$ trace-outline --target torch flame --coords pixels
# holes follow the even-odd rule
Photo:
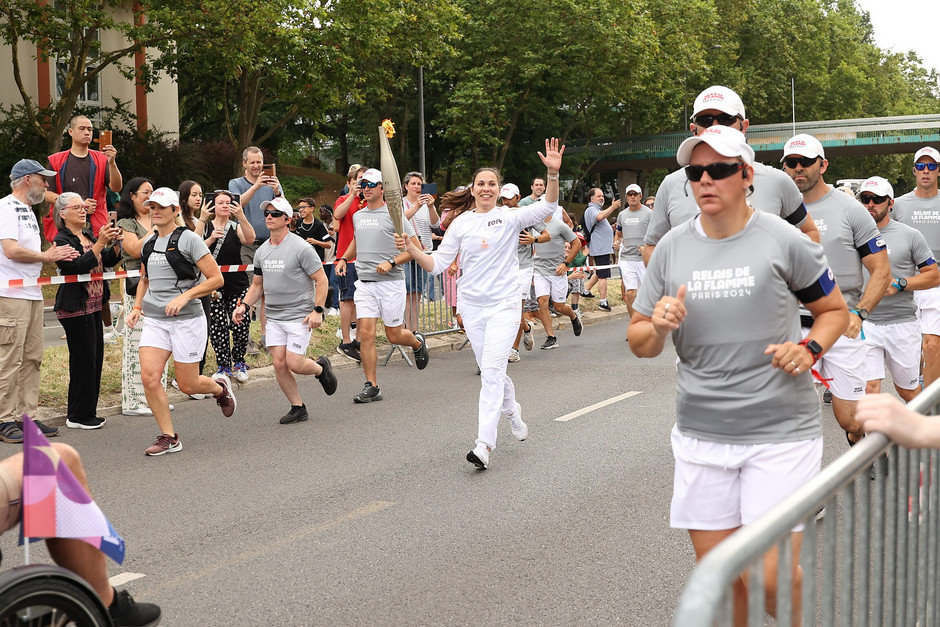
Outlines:
[[[391,138],[394,136],[395,132],[394,123],[389,119],[385,119],[382,123],[382,127],[386,135],[386,137]]]

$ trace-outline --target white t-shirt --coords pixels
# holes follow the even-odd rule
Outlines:
[[[0,240],[7,239],[15,240],[22,248],[41,253],[41,237],[38,223],[31,207],[21,202],[11,194],[0,200]],[[36,279],[41,275],[42,262],[23,263],[14,261],[0,253],[0,280],[27,279]],[[39,286],[0,288],[0,297],[33,300],[43,300],[42,292]]]
[[[479,306],[486,306],[505,299],[518,300],[518,238],[520,230],[543,220],[554,212],[558,202],[549,203],[543,200],[530,205],[512,210],[507,207],[499,206],[485,213],[473,211],[460,214],[449,226],[438,250],[433,253],[434,265],[433,274],[438,274],[446,270],[459,252],[462,275],[457,281],[458,301]]]

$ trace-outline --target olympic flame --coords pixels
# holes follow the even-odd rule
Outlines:
[[[382,123],[382,130],[384,130],[385,136],[388,138],[392,138],[395,133],[394,123],[389,119],[385,119]]]

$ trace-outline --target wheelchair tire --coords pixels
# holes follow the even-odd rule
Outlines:
[[[56,627],[60,626],[91,627],[112,627],[113,623],[97,594],[84,582],[68,571],[53,566],[37,565],[17,568],[3,573],[2,589],[0,589],[0,627]]]

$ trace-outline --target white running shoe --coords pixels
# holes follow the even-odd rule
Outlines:
[[[149,407],[144,406],[136,409],[125,410],[121,413],[126,416],[152,416],[153,414]]]
[[[523,441],[527,438],[528,430],[526,423],[523,422],[522,417],[521,405],[516,401],[514,412],[512,413],[505,413],[501,415],[510,421],[510,426],[512,433],[519,441]]]
[[[518,349],[512,348],[509,355],[508,360],[509,363],[515,363],[521,361],[520,355]]]
[[[532,350],[534,345],[534,341],[532,333],[532,327],[529,323],[528,330],[523,331],[523,345],[526,350]]]
[[[103,344],[116,344],[117,342],[118,334],[114,331],[110,331],[103,334]]]
[[[490,450],[489,447],[482,443],[477,443],[474,449],[467,454],[467,461],[473,464],[480,469],[486,469],[488,465],[489,454]]]

